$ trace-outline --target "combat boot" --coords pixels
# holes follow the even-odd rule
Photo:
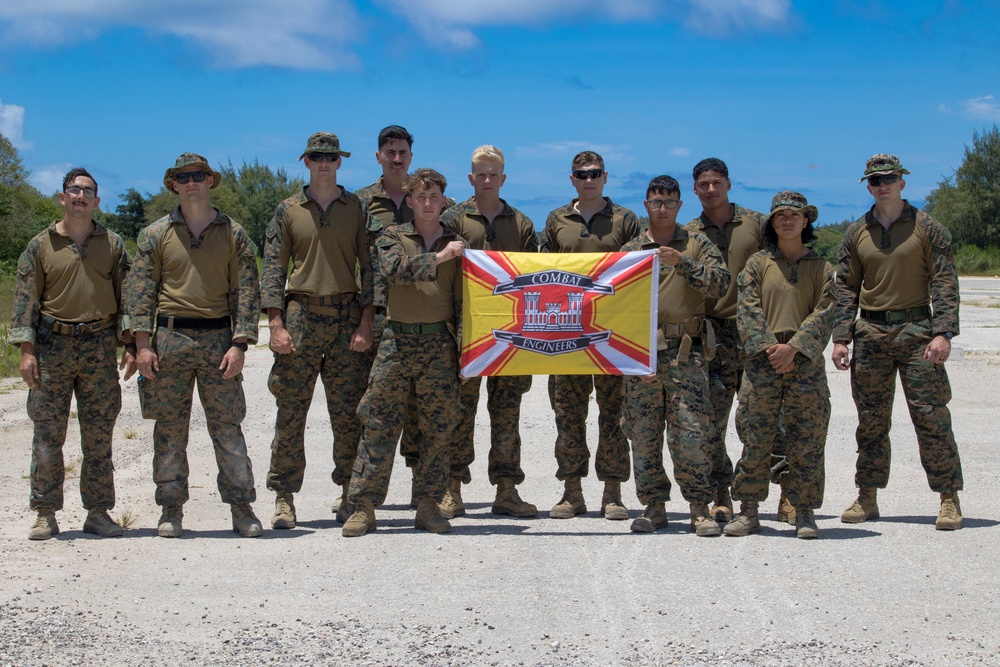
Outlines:
[[[105,510],[99,510],[93,509],[88,511],[88,514],[83,526],[83,532],[98,535],[102,537],[118,537],[123,535],[123,528],[111,518]]]
[[[354,511],[344,524],[342,531],[342,536],[347,537],[355,537],[362,536],[376,529],[376,524],[374,506],[370,499],[362,497],[357,501]]]
[[[880,515],[876,500],[877,492],[877,488],[873,487],[861,487],[859,490],[859,495],[852,505],[845,510],[841,517],[841,522],[846,523],[862,523],[868,520],[878,519]]]
[[[428,497],[420,498],[415,518],[414,524],[415,528],[425,530],[432,533],[445,533],[450,532],[452,527],[448,520],[444,517],[440,509],[440,505],[432,499]]]
[[[668,520],[665,511],[665,506],[664,502],[653,502],[647,506],[642,515],[635,519],[632,523],[630,528],[632,532],[647,533],[651,533],[662,527],[666,527]]]
[[[498,515],[507,515],[520,518],[535,517],[537,513],[537,507],[522,500],[518,494],[514,480],[510,478],[499,478],[497,486],[496,498],[491,508],[491,513]]]
[[[601,513],[607,520],[626,520],[628,517],[628,511],[624,506],[621,499],[621,486],[620,482],[605,482],[604,492],[602,498]]]
[[[742,501],[740,513],[730,522],[725,526],[724,533],[727,536],[745,536],[759,531],[760,526],[758,514],[759,503],[755,501]]]
[[[342,494],[331,502],[331,512],[338,515],[338,521],[341,508],[346,499],[349,485],[349,480],[341,486],[342,490]]]
[[[795,508],[795,516],[796,534],[799,539],[815,539],[819,537],[819,531],[815,519],[813,510],[809,508]]]
[[[733,517],[733,504],[728,485],[717,488],[716,497],[711,512],[711,516],[718,522],[729,522]]]
[[[232,525],[234,532],[239,532],[241,536],[250,538],[255,537],[260,537],[263,533],[263,529],[259,520],[255,515],[249,503],[235,503],[231,505],[232,521]]]
[[[47,540],[60,532],[55,517],[55,511],[51,508],[39,508],[37,511],[37,517],[29,532],[29,540]]]
[[[796,525],[796,511],[794,507],[788,499],[785,489],[785,481],[780,482],[781,493],[777,513],[777,520],[780,522],[785,522],[791,525]]]
[[[550,511],[550,518],[565,519],[572,518],[587,511],[582,491],[581,478],[577,477],[566,478],[564,484],[565,490],[561,500]]]
[[[717,536],[722,534],[718,524],[709,514],[707,503],[690,503],[690,509],[691,525],[697,536]]]
[[[158,536],[166,538],[173,538],[180,537],[183,532],[182,525],[183,511],[181,506],[164,506],[158,522]]]
[[[961,528],[962,522],[962,515],[958,496],[956,492],[940,493],[941,501],[940,511],[934,527],[938,530],[956,530]]]
[[[277,495],[275,503],[275,511],[272,517],[271,522],[272,529],[293,529],[296,525],[296,512],[293,499],[293,494],[289,493]]]
[[[411,468],[411,472],[413,476],[411,480],[411,490],[410,507],[414,509],[418,508],[419,502],[419,496],[418,487],[415,470],[414,468]]]
[[[355,508],[348,498],[348,491],[349,483],[345,483],[343,486],[343,494],[340,500],[339,506],[335,517],[337,522],[342,524],[346,522],[349,517],[354,513]]]
[[[461,496],[462,480],[457,478],[450,478],[448,488],[438,506],[441,515],[446,519],[450,519],[465,515],[465,507]]]

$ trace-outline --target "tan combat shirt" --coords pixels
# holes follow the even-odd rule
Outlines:
[[[719,250],[731,275],[735,277],[742,271],[749,257],[764,247],[761,227],[763,218],[758,212],[733,204],[733,216],[721,228],[710,222],[703,214],[690,222],[685,226],[688,230],[703,233]],[[727,319],[736,317],[737,303],[737,281],[733,279],[725,295],[716,300],[709,300],[707,304],[707,315],[719,319]]]
[[[452,229],[465,240],[470,249],[512,252],[537,252],[538,248],[537,236],[532,222],[526,215],[509,205],[502,198],[503,210],[490,222],[478,209],[473,196],[466,201],[449,208],[442,217],[441,223],[444,227]]]
[[[548,215],[542,235],[541,251],[557,253],[616,252],[627,243],[642,234],[642,228],[634,212],[626,208],[613,203],[610,198],[605,197],[606,206],[585,223],[580,213],[574,208],[576,198],[570,204],[554,210]]]
[[[421,323],[450,322],[457,327],[461,321],[461,258],[452,259],[439,265],[435,263],[435,253],[442,249],[451,241],[461,239],[452,231],[447,229],[432,245],[430,249],[425,249],[423,237],[416,231],[411,223],[389,227],[377,241],[381,271],[388,285],[387,315],[389,320],[410,324]]]
[[[348,293],[358,294],[361,307],[372,304],[372,266],[367,236],[368,216],[359,198],[346,190],[324,211],[308,194],[308,189],[303,190],[282,202],[268,226],[261,281],[262,308],[284,308],[284,295],[293,293],[319,297]],[[286,281],[286,272],[291,260],[292,267]],[[360,284],[355,271],[360,266]]]

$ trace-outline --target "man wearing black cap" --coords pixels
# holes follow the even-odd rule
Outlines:
[[[262,276],[262,305],[268,316],[271,349],[275,355],[268,385],[277,402],[277,412],[267,487],[277,495],[272,527],[278,529],[294,528],[296,519],[293,495],[301,489],[306,462],[304,442],[306,419],[318,374],[323,382],[333,434],[334,484],[343,488],[338,517],[343,523],[353,510],[344,502],[362,430],[356,409],[367,385],[369,349],[375,310],[372,304],[372,265],[366,235],[368,215],[360,199],[337,184],[337,173],[345,156],[336,135],[318,131],[309,138],[301,159],[310,173],[309,185],[280,204],[267,230]],[[360,267],[360,284],[354,267]]]
[[[153,472],[156,485],[155,502],[163,508],[157,529],[160,537],[179,537],[182,533],[183,504],[188,500],[188,464],[186,455],[193,390],[196,382],[219,467],[218,486],[222,501],[231,505],[233,530],[246,537],[259,537],[263,530],[250,505],[256,498],[252,468],[241,426],[246,410],[241,374],[248,345],[256,342],[260,303],[256,258],[250,238],[242,227],[211,205],[210,192],[222,178],[200,154],[183,153],[165,173],[164,186],[179,196],[179,207],[141,231],[137,241],[137,255],[125,287],[128,313],[138,348],[139,390],[143,418],[155,420]]]
[[[877,154],[868,159],[862,179],[876,202],[869,211],[846,230],[840,251],[837,278],[839,290],[832,359],[838,370],[851,369],[852,392],[858,411],[856,482],[860,496],[840,517],[844,523],[857,523],[879,518],[876,490],[887,486],[890,464],[890,431],[893,396],[898,372],[916,433],[920,457],[931,489],[941,495],[941,505],[935,528],[952,531],[961,527],[962,519],[957,492],[963,488],[961,464],[947,405],[952,395],[944,365],[950,354],[952,337],[959,334],[959,287],[948,229],[901,197],[907,172],[894,154]],[[854,341],[853,360],[847,346]],[[854,319],[860,307],[860,319]]]

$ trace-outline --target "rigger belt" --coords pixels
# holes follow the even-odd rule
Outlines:
[[[157,315],[157,325],[168,330],[177,329],[202,330],[209,330],[228,329],[231,325],[231,321],[229,316],[215,318],[192,318],[161,315]]]
[[[357,294],[352,292],[319,297],[296,293],[288,294],[287,299],[297,301],[307,312],[344,318],[349,317],[351,309],[358,307]]]
[[[884,324],[893,324],[912,321],[919,319],[923,319],[931,316],[931,309],[929,305],[925,305],[908,309],[900,310],[895,310],[873,311],[861,309],[860,314],[861,318],[874,322]]]
[[[704,347],[705,358],[710,359],[714,357],[716,347],[714,329],[709,321],[698,317],[691,317],[681,323],[661,323],[658,327],[657,350],[678,350],[677,359],[679,363],[687,362],[693,345],[702,345],[702,338],[706,339],[707,343]]]
[[[115,317],[107,318],[103,320],[81,323],[72,323],[62,322],[48,316],[45,316],[51,332],[69,336],[80,336],[91,333],[99,332],[112,327],[115,323]]]

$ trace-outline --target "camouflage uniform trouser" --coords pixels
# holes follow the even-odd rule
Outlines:
[[[333,483],[339,486],[349,482],[361,435],[361,423],[357,416],[357,406],[367,386],[370,359],[368,354],[350,351],[349,344],[357,323],[330,315],[312,313],[306,314],[298,301],[290,301],[286,310],[285,322],[296,349],[292,354],[276,354],[268,382],[268,388],[276,400],[277,412],[274,437],[272,441],[270,467],[267,477],[267,488],[278,493],[297,493],[301,490],[306,464],[304,440],[307,416],[313,397],[317,375],[322,379],[333,435]]]
[[[419,457],[421,435],[418,428],[418,407],[414,397],[410,396],[407,400],[403,420],[402,435],[399,445],[400,455],[404,458],[406,466],[411,468],[415,466]],[[387,322],[385,307],[376,308],[373,330],[373,340],[368,367],[372,366],[377,355]]]
[[[709,503],[716,493],[710,481],[711,463],[709,451],[711,428],[711,411],[707,373],[700,348],[694,347],[685,363],[677,363],[677,349],[658,352],[656,380],[644,383],[638,376],[625,377],[625,397],[622,413],[622,429],[631,442],[637,495],[644,505],[669,501],[671,485],[665,470],[663,460],[664,430],[666,425],[668,433],[668,446],[675,477],[685,500],[689,502]]]
[[[32,445],[30,507],[60,510],[63,506],[64,461],[63,455],[72,395],[76,394],[83,460],[80,473],[80,492],[84,509],[107,510],[115,506],[115,496],[112,455],[113,428],[121,407],[121,393],[116,361],[116,340],[113,328],[92,334],[76,337],[52,333],[47,343],[35,343],[34,349],[40,376],[36,388],[29,390],[26,412],[35,425]]]
[[[779,424],[782,413],[786,416],[788,470],[784,488],[788,499],[795,508],[821,508],[825,483],[824,452],[830,415],[829,391],[822,359],[815,363],[801,355],[795,356],[795,368],[788,373],[780,374],[773,370],[766,353],[761,352],[749,360],[740,392],[736,416],[737,429],[744,446],[742,456],[737,465],[732,490],[733,499],[760,502],[767,498],[773,447],[779,432]]]
[[[733,464],[726,447],[726,438],[730,414],[734,398],[739,390],[745,360],[745,356],[737,330],[733,328],[724,328],[716,326],[717,346],[714,358],[707,362],[711,409],[713,414],[710,436],[709,452],[712,466],[711,485],[715,488],[728,487],[733,481]]]
[[[852,394],[860,417],[857,431],[858,455],[855,481],[858,486],[885,488],[889,477],[891,448],[889,436],[896,375],[898,371],[917,439],[920,456],[931,490],[938,493],[958,491],[964,487],[959,453],[952,429],[950,412],[947,405],[951,398],[951,390],[944,364],[933,364],[923,359],[924,350],[933,337],[929,319],[895,325],[877,325],[861,319],[855,323],[854,353],[851,365]]]
[[[519,433],[521,397],[530,389],[532,376],[492,376],[487,378],[487,406],[490,419],[491,444],[488,456],[488,475],[491,484],[496,485],[501,478],[510,478],[517,484],[523,483],[525,476],[520,464],[521,441]],[[472,480],[469,468],[475,457],[474,444],[475,419],[478,408],[482,377],[472,377],[460,384],[460,416],[452,437],[450,476],[468,483]]]
[[[155,379],[143,377],[138,381],[143,418],[156,420],[153,437],[154,443],[153,474],[156,485],[155,503],[162,506],[179,506],[188,500],[188,466],[187,451],[193,391],[196,380],[219,470],[217,482],[222,501],[229,504],[253,502],[256,498],[252,467],[240,425],[245,416],[246,408],[241,374],[224,381],[219,366],[224,355],[231,345],[232,333],[230,329],[202,330],[158,328],[153,343],[159,366]]]
[[[403,407],[412,396],[418,408],[417,424],[421,433],[419,457],[414,469],[417,498],[429,497],[438,503],[444,494],[448,477],[448,460],[452,431],[458,419],[458,363],[456,341],[449,332],[430,334],[402,334],[386,329],[371,373],[368,387],[357,409],[364,429],[349,488],[349,498],[354,504],[361,498],[368,498],[376,506],[383,503],[387,494],[396,446],[402,427]]]
[[[557,432],[555,455],[558,466],[556,476],[559,480],[588,476],[590,453],[586,440],[586,425],[591,389],[596,390],[596,398],[599,409],[599,438],[595,461],[595,470],[600,481],[623,482],[628,480],[630,473],[629,446],[620,425],[623,383],[623,376],[607,375],[550,375],[548,382],[548,391],[551,405],[555,413]]]

